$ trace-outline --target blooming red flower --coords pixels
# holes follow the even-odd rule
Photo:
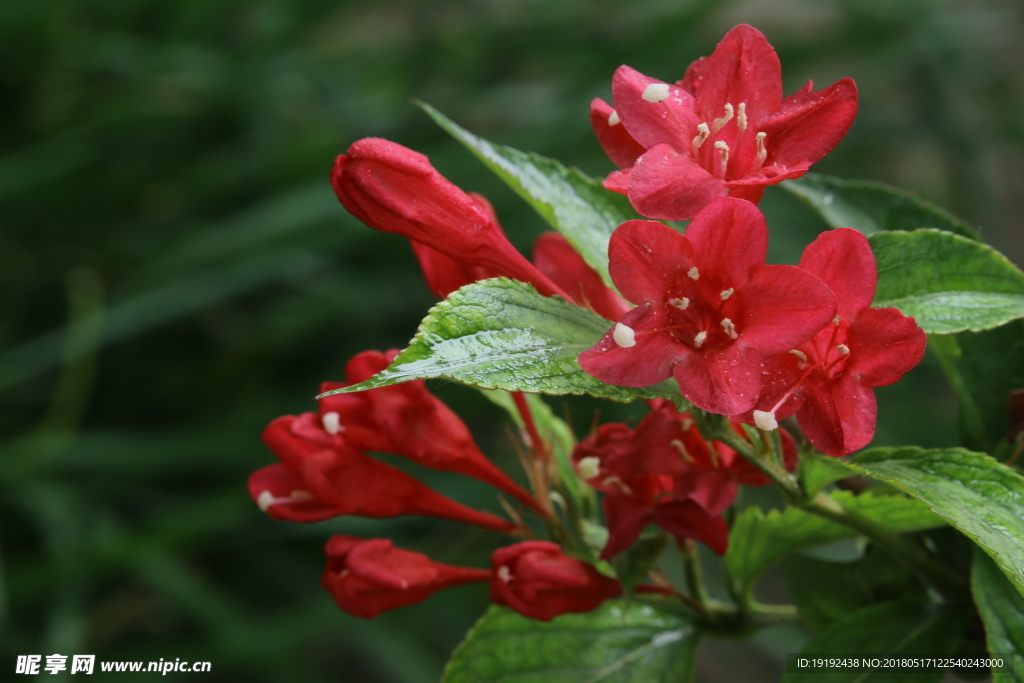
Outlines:
[[[327,396],[319,401],[320,423],[313,425],[309,438],[315,439],[324,433],[344,436],[345,442],[357,450],[383,452],[400,455],[431,469],[455,472],[478,479],[508,494],[538,512],[547,514],[531,495],[514,482],[480,452],[464,422],[442,402],[429,392],[423,379],[365,391]],[[387,352],[365,351],[353,357],[346,366],[346,383],[323,382],[320,389],[322,393],[362,382],[386,368],[399,352],[391,349]]]
[[[544,541],[527,541],[496,550],[492,556],[493,573],[491,581],[491,599],[495,604],[507,606],[519,613],[534,619],[548,621],[561,614],[590,611],[607,599],[617,597],[623,593],[619,582],[600,573],[590,564],[565,555],[557,544]]]
[[[341,434],[332,434],[322,429],[322,417],[311,412],[299,416],[283,416],[273,421],[264,432],[263,440],[280,459],[282,463],[262,468],[251,475],[248,484],[250,494],[257,504],[273,518],[301,522],[313,522],[343,515],[355,515],[377,518],[387,518],[411,514],[430,516],[477,525],[493,530],[507,532],[516,526],[491,514],[476,511],[440,494],[402,471],[368,456],[352,447]]]
[[[467,194],[437,172],[425,156],[393,142],[375,138],[367,138],[351,144],[347,155],[338,155],[330,179],[338,199],[350,213],[374,229],[401,234],[454,260],[466,267],[474,266],[489,269],[497,274],[531,283],[544,295],[563,294],[561,290],[536,268],[511,245],[497,221],[489,204],[478,195]]]
[[[790,97],[782,98],[781,68],[777,55],[763,35],[750,25],[740,25],[728,32],[711,56],[694,61],[681,81],[671,85],[643,75],[624,65],[615,72],[612,88],[615,110],[599,99],[591,104],[591,120],[598,138],[610,158],[623,169],[609,175],[604,186],[627,195],[638,212],[652,218],[677,220],[688,219],[713,200],[726,194],[758,203],[766,186],[800,176],[838,144],[853,122],[858,104],[855,83],[848,77],[823,90],[813,91],[811,82]]]
[[[838,304],[837,315],[833,322],[808,341],[785,353],[766,360],[764,388],[754,411],[746,413],[741,419],[771,429],[778,420],[794,413],[805,435],[811,443],[829,455],[842,456],[866,446],[873,438],[877,409],[873,388],[894,383],[922,360],[926,345],[926,336],[913,319],[892,308],[870,308],[877,282],[877,271],[874,257],[867,239],[855,230],[843,228],[823,233],[805,249],[798,267],[822,279],[834,291]]]
[[[835,316],[835,298],[819,279],[795,267],[763,264],[767,250],[767,225],[755,205],[737,199],[721,198],[711,203],[691,222],[684,236],[660,222],[634,220],[623,224],[613,233],[609,248],[611,276],[622,295],[639,306],[625,315],[595,346],[579,355],[582,369],[608,384],[633,387],[649,386],[674,376],[683,395],[697,407],[717,414],[732,415],[752,409],[761,388],[761,361],[766,357],[790,350],[812,337]]]
[[[540,235],[534,245],[533,260],[538,268],[579,304],[610,320],[616,320],[630,310],[631,306],[620,297],[616,292],[606,285],[597,272],[591,268],[562,235],[555,232],[545,232]]]
[[[355,616],[366,618],[374,618],[384,611],[421,602],[437,591],[458,585],[491,580],[491,571],[459,567],[436,562],[423,554],[395,548],[389,539],[366,540],[340,535],[330,538],[325,549],[328,560],[322,579],[323,586],[330,592],[341,609]]]

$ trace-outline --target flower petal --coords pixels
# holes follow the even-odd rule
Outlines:
[[[746,101],[746,115],[755,128],[760,121],[777,111],[782,101],[781,65],[775,51],[761,32],[749,25],[739,25],[729,31],[716,48],[712,55],[698,60],[689,67],[680,85],[695,96],[697,113],[706,121],[722,116],[726,103],[736,106]]]
[[[758,396],[761,384],[760,362],[761,353],[741,343],[733,343],[726,346],[701,352],[689,351],[680,355],[673,369],[673,375],[679,384],[681,394],[699,408],[717,414],[732,415],[744,412],[752,408]]]
[[[787,98],[782,104],[781,110],[762,124],[760,129],[767,133],[766,146],[769,151],[768,163],[789,167],[801,162],[814,163],[834,148],[845,135],[853,123],[857,110],[857,89],[853,79],[845,78],[826,88],[815,92],[801,91]]]
[[[862,385],[854,376],[847,373],[838,379],[820,384],[810,384],[805,388],[806,397],[802,406],[796,414],[798,423],[809,441],[825,453],[834,457],[846,455],[869,444],[874,434],[877,411],[876,399],[872,390]]]
[[[752,203],[739,199],[722,197],[712,202],[697,215],[688,226],[685,235],[693,247],[695,258],[703,269],[714,273],[716,279],[738,289],[746,283],[755,267],[764,264],[768,245],[768,228],[763,215]]]
[[[611,328],[597,345],[579,355],[579,362],[583,370],[607,384],[630,387],[644,387],[666,380],[672,375],[672,367],[680,357],[692,352],[684,346],[673,341],[668,334],[636,334],[634,347],[620,347],[612,337],[615,328]],[[660,316],[649,306],[642,306],[631,310],[619,322],[632,328],[637,332],[658,327]]]
[[[609,493],[604,496],[603,508],[609,533],[609,537],[599,559],[608,559],[617,555],[628,548],[654,518],[654,508],[646,502],[624,493]]]
[[[546,275],[578,303],[589,308],[609,320],[617,320],[630,310],[631,306],[609,287],[604,282],[596,271],[588,265],[578,253],[561,234],[554,232],[545,232],[540,235],[534,244],[533,261],[541,272]]]
[[[726,189],[722,180],[716,178],[692,159],[689,152],[680,153],[667,144],[658,144],[638,159],[630,174],[628,195],[633,206],[640,214],[652,218],[670,220],[687,220],[692,218],[710,202],[726,193]]]
[[[864,387],[877,387],[893,384],[923,359],[927,342],[926,335],[913,318],[905,316],[895,308],[864,308],[850,327],[847,343],[851,351],[850,364],[846,373],[857,375]]]
[[[633,304],[660,303],[673,282],[695,265],[692,244],[688,239],[670,227],[655,221],[631,220],[619,226],[613,233],[609,243],[609,272],[620,292]]]
[[[705,544],[719,555],[725,554],[728,544],[728,526],[722,515],[711,515],[693,500],[680,500],[658,505],[655,510],[655,523],[678,538],[690,538]]]
[[[606,189],[620,194],[627,195],[628,191],[631,168],[610,172],[601,185]]]
[[[694,101],[692,96],[680,87],[666,84],[654,78],[646,76],[627,66],[623,65],[616,70],[612,80],[613,101],[622,123],[633,139],[641,146],[648,149],[660,143],[670,144],[679,151],[689,150],[693,137],[697,134],[696,127],[701,121],[694,112]],[[667,87],[667,97],[658,101],[651,101],[644,97],[651,85]]]
[[[621,121],[611,126],[608,119],[614,114],[619,116],[611,106],[599,98],[595,98],[591,103],[590,114],[591,124],[600,143],[605,152],[614,163],[621,168],[627,168],[632,166],[637,158],[647,150],[631,136]]]
[[[877,281],[876,261],[867,238],[858,231],[846,227],[821,233],[816,240],[807,246],[799,263],[800,268],[820,278],[833,292],[837,301],[837,314],[851,323],[862,309],[869,307],[874,297]]]
[[[811,338],[834,318],[836,309],[835,297],[820,279],[794,266],[776,265],[761,265],[754,269],[750,280],[741,292],[746,310],[736,326],[744,343],[759,350],[763,355],[773,355],[794,349]],[[734,413],[745,412],[745,408]]]

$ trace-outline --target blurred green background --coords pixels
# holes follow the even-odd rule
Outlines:
[[[208,660],[213,670],[203,680],[435,682],[450,651],[487,604],[486,588],[465,586],[367,623],[340,612],[319,585],[323,543],[332,532],[385,537],[448,562],[484,567],[500,537],[416,518],[387,521],[344,519],[306,526],[271,521],[252,504],[244,488],[248,473],[274,460],[258,439],[263,426],[277,415],[307,411],[321,379],[341,379],[345,360],[362,349],[403,346],[432,302],[405,241],[358,225],[335,201],[327,179],[333,158],[361,136],[387,137],[425,153],[456,183],[489,196],[514,242],[527,251],[543,222],[406,100],[423,98],[480,136],[554,157],[598,176],[612,169],[588,127],[588,100],[608,97],[611,73],[622,62],[664,80],[676,80],[693,59],[710,53],[727,28],[745,21],[762,29],[781,54],[787,93],[813,77],[819,87],[852,75],[860,88],[861,112],[847,139],[815,169],[829,174],[886,181],[920,193],[970,221],[1019,264],[1024,258],[1020,227],[1024,212],[1024,15],[1018,0],[649,0],[629,3],[606,0],[237,0],[45,0],[0,4],[0,146],[0,297],[0,671],[11,674],[16,654],[92,653],[102,660]],[[879,392],[882,414],[876,443],[955,444],[955,404],[931,356],[902,383]],[[773,680],[799,632],[766,633],[753,642],[707,646],[697,669],[700,681]],[[791,264],[822,225],[788,195],[772,188],[762,204],[773,230],[772,258]],[[483,448],[513,472],[514,453],[501,414],[464,387],[434,386],[469,422]],[[485,486],[423,472],[429,483],[469,504],[496,509],[493,495]],[[576,400],[570,407],[578,432],[589,427],[596,406]],[[604,417],[628,415],[636,409],[600,406]]]

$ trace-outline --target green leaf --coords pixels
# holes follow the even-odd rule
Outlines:
[[[859,468],[840,459],[811,453],[801,453],[799,476],[805,491],[812,497],[824,487],[838,480],[864,474]]]
[[[972,587],[974,598],[984,625],[989,653],[1012,657],[1012,671],[997,670],[993,672],[993,683],[1024,683],[1024,599],[989,557],[976,547],[972,575]]]
[[[767,568],[793,553],[827,543],[857,536],[855,531],[794,507],[770,511],[766,514],[759,507],[748,507],[738,517],[730,533],[729,547],[725,556],[726,569],[737,590],[748,595],[755,581]],[[935,515],[919,502],[903,496],[878,496],[867,493],[856,496],[849,492],[841,491],[832,494],[832,498],[845,509],[856,512],[862,516],[885,525],[888,529],[897,533],[915,531],[943,525],[945,521]]]
[[[903,231],[924,228],[934,228],[958,234],[974,240],[981,240],[973,228],[944,209],[913,194],[877,182],[858,180],[849,180],[809,173],[800,178],[783,182],[779,186],[801,199],[819,214],[832,228],[847,227],[857,229],[868,235],[881,231]]]
[[[853,460],[871,476],[891,482],[925,503],[938,514],[952,521],[956,527],[973,539],[991,555],[1020,591],[1024,591],[1024,477],[986,455],[959,448],[926,450],[915,447],[870,449],[859,455]]]
[[[922,229],[911,232],[879,232],[869,238],[877,261],[879,279],[874,303],[876,307],[896,307],[906,315],[914,317],[926,332],[943,334],[967,330],[979,331],[995,327],[1024,316],[1024,274],[1004,256],[988,246],[954,234],[934,229]]]
[[[804,622],[815,631],[820,631],[854,611],[878,603],[898,599],[913,594],[924,600],[925,592],[909,567],[885,552],[872,547],[862,558],[852,562],[831,562],[794,555],[783,559],[782,571],[786,584]]]
[[[1016,321],[996,329],[978,333],[966,332],[954,335],[932,335],[929,340],[932,349],[938,357],[957,395],[959,406],[959,420],[962,443],[969,449],[998,455],[998,451],[1009,451],[1008,430],[1009,398],[1012,390],[1024,388],[1024,321]]]
[[[494,278],[465,286],[431,309],[409,346],[397,356],[389,367],[364,382],[324,394],[346,393],[386,386],[412,380],[445,376],[475,386],[555,395],[584,394],[626,403],[641,398],[664,398],[672,400],[682,408],[684,403],[672,381],[644,388],[617,387],[605,384],[583,371],[576,358],[580,353],[596,344],[607,331],[610,323],[599,316],[557,297],[543,297],[529,284],[503,278]]]
[[[642,218],[634,211],[626,197],[603,188],[600,182],[575,169],[567,169],[555,160],[489,142],[466,131],[429,105],[419,104],[433,120],[465,146],[535,209],[552,227],[563,235],[590,266],[597,271],[609,286],[614,286],[608,274],[608,243],[613,230],[625,221]]]
[[[966,623],[966,616],[962,611],[951,608],[938,608],[909,600],[879,604],[849,614],[806,644],[800,654],[809,655],[837,656],[841,654],[891,656],[909,655],[942,657],[955,651]],[[937,683],[945,677],[947,671],[940,669],[884,668],[869,670],[847,669],[815,670],[811,679],[804,673],[788,673],[783,679],[783,683],[799,683],[810,680],[820,683]]]
[[[562,615],[549,622],[531,620],[503,607],[492,606],[477,623],[454,653],[442,678],[442,683],[676,683],[691,680],[699,635],[696,627],[682,616],[661,611],[647,605],[626,606],[622,601],[608,601],[590,613]]]

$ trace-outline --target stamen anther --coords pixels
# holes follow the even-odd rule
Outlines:
[[[655,103],[661,102],[668,98],[670,93],[668,84],[662,83],[652,83],[647,86],[642,94],[642,99],[648,102]]]
[[[719,174],[721,178],[725,178],[729,157],[730,148],[725,141],[719,140],[714,143],[714,148],[718,150],[720,154],[719,167]]]
[[[324,414],[323,414],[321,418],[324,430],[329,434],[336,435],[345,429],[340,423],[340,416],[338,412],[329,412]]]
[[[716,133],[727,123],[734,117],[734,106],[730,103],[724,104],[725,114],[721,117],[714,119],[712,132]]]
[[[832,321],[834,325],[840,325],[841,321],[841,317],[837,314],[833,319]]]
[[[757,150],[756,157],[759,169],[765,162],[767,157],[767,153],[764,142],[767,135],[766,132],[758,132],[756,135]]]
[[[632,347],[636,345],[635,336],[635,331],[630,327],[621,323],[616,323],[613,333],[613,339],[618,346],[625,348]]]
[[[680,454],[685,461],[689,463],[693,463],[694,459],[692,455],[691,456],[682,441],[678,439],[673,439],[670,443]]]
[[[848,346],[844,344],[839,344],[837,347],[838,352],[842,355],[850,355],[850,350]]]
[[[695,336],[694,341],[695,348],[700,349],[702,345],[705,341],[708,335],[707,331],[701,331]]]
[[[689,277],[695,281],[699,279],[700,275],[699,274],[698,268],[695,266],[690,268],[687,272],[688,277]]]
[[[670,305],[680,310],[686,310],[690,304],[690,300],[685,297],[680,298],[671,298],[667,301]]]
[[[753,416],[756,426],[761,429],[766,431],[770,431],[778,428],[778,423],[775,417],[774,411],[765,411],[753,410]]]
[[[700,148],[710,135],[710,130],[706,122],[702,122],[696,127],[699,134],[693,138],[692,143],[694,156],[695,158]]]
[[[734,323],[728,318],[724,318],[721,322],[722,327],[730,338],[734,340],[738,338],[738,333],[736,332]]]
[[[738,130],[741,132],[745,131],[747,125],[746,106],[746,102],[742,102],[738,105],[737,124]]]
[[[723,301],[728,299],[734,292],[734,288],[729,288],[720,292],[720,297]]]
[[[512,579],[511,573],[509,567],[503,564],[497,571],[497,577],[505,583],[509,583]]]
[[[581,459],[577,464],[577,471],[580,477],[585,480],[589,480],[599,475],[600,469],[600,458],[593,456],[589,456]]]
[[[608,126],[614,126],[620,124],[620,119],[617,111],[613,110],[608,117]]]
[[[795,349],[791,349],[788,353],[792,354],[797,357],[800,361],[799,369],[803,369],[806,365],[808,360],[806,354],[802,351]]]

